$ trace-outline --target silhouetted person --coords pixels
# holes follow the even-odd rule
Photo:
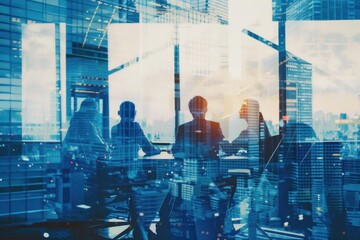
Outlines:
[[[113,144],[117,147],[126,152],[122,153],[127,157],[136,157],[140,146],[147,155],[152,155],[161,153],[159,147],[153,145],[146,137],[143,131],[138,123],[134,121],[136,114],[135,104],[129,101],[124,101],[120,106],[118,113],[121,118],[120,123],[112,127],[111,132],[111,136]]]
[[[98,126],[99,115],[98,108],[98,103],[93,99],[89,98],[84,100],[81,104],[80,109],[74,115],[70,123],[70,125],[63,143],[64,149],[67,151],[74,151],[77,155],[81,155],[81,158],[88,164],[93,164],[93,162],[97,157],[102,156],[108,152],[108,148],[106,143],[102,136],[101,131]]]
[[[189,122],[179,126],[176,137],[176,141],[172,148],[172,152],[175,154],[180,153],[184,153],[185,157],[202,157],[216,159],[218,158],[219,149],[219,145],[226,145],[227,141],[223,141],[224,137],[222,131],[218,122],[210,121],[206,120],[205,117],[207,110],[207,103],[206,99],[200,96],[195,96],[190,100],[188,105],[191,113],[193,117],[193,120]]]
[[[153,155],[158,154],[161,152],[160,148],[152,144],[146,137],[139,123],[134,121],[136,114],[135,104],[129,101],[123,101],[120,106],[118,113],[121,118],[120,122],[111,128],[111,136],[114,147],[113,154],[113,162],[116,162],[117,167],[123,168],[122,174],[126,174],[129,180],[141,176],[142,168],[141,163],[137,158],[140,147],[147,155]],[[144,228],[145,224],[142,219],[141,214],[139,217],[135,204],[134,195],[130,201],[130,209],[131,219],[133,222],[134,231],[133,232],[135,239],[144,239],[142,234],[147,231]],[[131,194],[136,195],[136,191]],[[128,181],[125,178],[123,182]]]
[[[84,204],[92,206],[97,205],[98,199],[98,188],[94,187],[98,184],[97,169],[97,164],[98,160],[104,158],[109,151],[108,147],[103,138],[100,130],[98,126],[99,118],[98,104],[94,99],[88,98],[82,102],[79,110],[74,115],[70,123],[70,125],[63,143],[64,151],[65,151],[63,164],[64,170],[70,169],[72,188],[79,190],[77,191],[73,191],[71,199],[73,205]]]
[[[270,134],[262,114],[259,110],[259,105],[258,101],[251,99],[245,99],[239,111],[239,118],[245,120],[247,124],[247,128],[243,131],[240,134],[232,143],[234,149],[241,150],[246,150],[247,155],[249,155],[249,144],[258,144],[256,145],[262,144],[265,139],[266,138],[270,137]],[[261,150],[258,147],[254,148],[256,152],[250,153],[250,154],[254,154],[259,156],[259,153],[256,153]]]

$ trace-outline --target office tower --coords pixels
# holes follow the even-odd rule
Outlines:
[[[360,237],[360,233],[359,229],[360,225],[360,212],[359,214],[360,193],[359,188],[360,190],[360,184],[345,184],[344,187],[344,199],[346,211],[346,230],[348,239],[356,239]]]
[[[285,212],[281,213],[281,216],[288,215],[297,220],[299,215],[303,215],[303,218],[298,226],[304,229],[310,226],[311,222],[312,200],[312,178],[323,177],[323,171],[322,166],[313,167],[313,164],[318,155],[316,139],[316,135],[311,127],[305,124],[292,124],[288,123],[285,128],[286,135],[284,137],[284,168],[281,174],[284,180],[285,188],[280,190],[286,195],[287,201],[283,207]],[[287,205],[291,209],[286,209]]]
[[[228,20],[228,15],[227,13],[228,5],[226,0],[217,1],[211,0],[188,1],[186,0],[175,1],[161,0],[157,0],[155,4],[151,2],[145,0],[141,0],[136,3],[137,10],[140,12],[140,22],[145,23],[155,22],[160,23],[216,23],[227,24]],[[157,11],[152,11],[155,9]]]
[[[205,176],[208,178],[214,178],[219,175],[218,174],[219,170],[219,165],[218,160],[214,160],[197,158],[186,158],[184,159],[183,168],[183,176],[186,182],[187,181],[194,182],[198,182]]]
[[[203,166],[201,166],[198,159],[184,159],[183,175],[186,180],[189,181],[197,181],[199,177],[203,175],[202,171],[203,172],[204,171]]]
[[[27,143],[3,141],[0,145],[0,161],[1,159],[0,170],[1,174],[0,181],[0,221],[1,225],[6,224],[12,224],[31,223],[46,220],[48,210],[45,206],[46,182],[46,161],[45,157],[39,154],[44,154],[43,148],[35,150],[36,147],[34,143]]]
[[[345,227],[345,216],[343,198],[343,162],[341,154],[341,150],[343,145],[341,142],[331,141],[325,141],[323,144],[324,172],[325,180],[325,194],[327,203],[327,207],[329,216],[329,223],[330,235],[335,239],[339,239],[344,237]]]
[[[3,59],[7,63],[3,67],[7,66],[4,71],[13,72],[4,76],[8,81],[7,87],[13,97],[11,102],[7,99],[3,99],[6,103],[2,111],[7,120],[2,122],[1,137],[5,139],[19,139],[21,135],[22,118],[19,113],[23,108],[31,110],[28,101],[36,101],[30,97],[31,91],[18,91],[22,88],[32,89],[33,84],[44,82],[53,89],[49,94],[48,100],[42,99],[49,104],[53,100],[54,110],[60,111],[58,104],[62,103],[62,110],[66,113],[67,119],[60,118],[64,124],[71,116],[71,110],[75,111],[74,106],[77,100],[76,93],[79,98],[86,96],[93,96],[96,91],[92,92],[92,85],[101,85],[101,89],[106,86],[107,70],[107,39],[104,31],[110,23],[120,22],[119,17],[126,7],[120,9],[115,4],[90,1],[68,1],[63,0],[50,2],[41,1],[37,2],[30,1],[12,2],[6,1],[2,3],[2,18],[5,26],[2,30],[3,46],[13,53]],[[37,49],[27,47],[27,43],[35,43],[47,51],[48,55],[35,56],[30,52]],[[40,61],[48,62],[49,66],[43,65],[43,75],[36,76]],[[83,85],[79,92],[75,89],[71,97],[72,86],[76,85],[76,81]],[[46,37],[46,41],[39,42],[36,33]],[[60,122],[59,113],[56,113],[56,122]],[[47,74],[47,82],[43,78],[45,69]],[[95,66],[101,66],[96,70],[99,74],[94,74]],[[62,89],[61,99],[57,96]],[[65,85],[63,80],[67,78],[69,79]],[[92,16],[96,17],[96,21],[92,20]],[[32,67],[35,63],[37,67],[36,69]],[[33,127],[39,127],[29,123]],[[66,109],[63,100],[67,105]],[[78,68],[73,68],[74,64]],[[80,22],[84,24],[76,24]]]
[[[145,230],[148,230],[151,223],[154,219],[159,211],[161,206],[163,203],[167,193],[168,193],[168,188],[162,185],[158,186],[154,185],[151,185],[146,188],[140,188],[134,189],[132,199],[134,206],[133,210],[136,215],[136,220],[134,219],[137,224],[142,224]]]
[[[45,179],[52,179],[51,175],[46,177],[47,172],[55,173],[61,160],[59,145],[72,115],[84,98],[91,97],[98,98],[105,117],[107,113],[107,94],[103,94],[107,87],[107,45],[106,28],[110,23],[123,22],[124,18],[119,19],[125,9],[129,13],[126,7],[120,9],[117,1],[74,1],[61,0],[57,1],[0,1],[0,18],[1,26],[0,30],[1,60],[1,90],[7,93],[0,96],[1,105],[0,116],[0,139],[4,141],[1,184],[5,187],[1,193],[1,203],[3,207],[1,213],[2,223],[6,224],[17,223],[31,223],[45,220],[47,209],[45,205],[47,200]],[[67,189],[65,184],[63,193],[67,195]],[[30,144],[28,140],[37,141]],[[105,128],[107,121],[103,121]]]
[[[236,189],[234,197],[235,206],[231,211],[231,217],[238,218],[244,218],[243,224],[244,223],[245,223],[247,218],[248,210],[249,212],[248,205],[250,202],[250,196],[251,190],[253,187],[253,180],[251,176],[251,173],[249,169],[239,169],[235,172],[231,174],[236,175]]]
[[[188,201],[191,201],[196,194],[195,193],[195,184],[189,184],[183,183],[185,184],[181,184],[181,196],[180,194],[181,199]]]
[[[228,22],[228,10],[227,12],[228,5],[228,1],[226,0],[191,0],[190,3],[191,7],[196,10],[199,11],[207,13],[212,16],[216,17],[221,24],[227,24]]]
[[[287,14],[288,20],[344,20],[359,19],[360,17],[359,11],[360,7],[360,2],[357,0],[318,0],[306,1],[295,1],[291,3],[287,10],[291,14]]]
[[[347,124],[343,124],[340,126],[340,130],[344,132],[347,132],[349,129],[349,125]],[[340,115],[339,119],[342,120],[347,120],[348,118],[347,114],[345,113],[340,113]],[[347,122],[345,121],[344,121],[345,123]]]
[[[274,177],[277,177],[273,173],[265,171],[261,176],[259,180],[258,186],[256,187],[255,194],[256,209],[257,211],[259,224],[262,226],[268,226],[272,224],[276,225],[271,221],[278,216],[278,192],[276,184],[276,181],[274,181]]]
[[[324,171],[325,169],[324,146],[322,142],[315,142],[311,150],[311,188],[311,201],[312,227],[312,232],[311,236],[315,239],[328,239],[330,231],[329,230],[329,223],[327,202],[326,198],[325,185],[325,176]],[[304,220],[304,213],[300,217]]]
[[[346,113],[340,113],[339,121],[338,134],[338,138],[341,140],[347,140],[350,134],[349,129],[349,124],[350,122]]]
[[[66,21],[66,9],[63,2],[50,4],[30,1],[2,1],[0,17],[1,25],[0,33],[1,37],[0,44],[3,50],[1,56],[1,91],[7,93],[0,96],[1,110],[0,138],[3,142],[2,147],[2,171],[1,211],[1,220],[2,224],[25,223],[31,223],[45,220],[47,216],[46,199],[46,187],[47,157],[51,151],[56,151],[55,146],[49,148],[45,147],[51,141],[59,142],[61,137],[60,128],[60,100],[59,91],[63,83],[62,79],[61,70],[64,65],[62,61],[63,56],[59,50],[64,48],[64,26],[59,23]],[[54,15],[38,12],[39,8],[48,11],[55,11]],[[43,34],[44,38],[39,41],[38,34]],[[51,24],[37,24],[39,23],[53,23]],[[31,144],[25,140],[32,140]]]
[[[298,1],[290,0],[273,0],[273,8],[274,12],[273,16],[273,20],[276,21],[280,19],[282,14],[280,9],[281,5],[285,5],[286,9],[286,19],[290,20],[349,20],[360,19],[360,1],[356,0],[302,0]]]
[[[356,239],[360,237],[360,229],[359,231],[360,223],[360,151],[358,150],[355,154],[343,153],[342,154],[343,178],[344,184],[343,188],[344,200],[344,206],[346,210],[346,230],[348,239]],[[358,144],[357,140],[352,142],[348,141],[342,145],[346,148],[353,148],[358,149]]]
[[[300,58],[288,53],[287,55],[286,70],[286,103],[283,104],[286,106],[286,114],[288,123],[303,123],[312,126],[312,67],[311,63],[306,62]]]

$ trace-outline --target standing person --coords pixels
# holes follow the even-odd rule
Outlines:
[[[193,120],[189,122],[179,126],[176,137],[176,141],[172,148],[172,152],[176,155],[184,155],[184,157],[198,157],[200,156],[205,158],[218,159],[219,147],[221,145],[226,153],[229,144],[224,138],[219,122],[209,121],[205,119],[207,111],[207,103],[206,99],[200,96],[195,96],[189,101],[188,105],[190,112],[193,116]]]

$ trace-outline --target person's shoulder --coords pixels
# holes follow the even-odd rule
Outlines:
[[[208,123],[212,126],[216,127],[220,127],[220,123],[218,122],[207,120]]]
[[[131,122],[130,127],[131,128],[135,130],[136,132],[140,132],[143,131],[141,125],[137,122]]]
[[[115,124],[111,129],[111,132],[116,132],[118,125],[119,124]]]
[[[140,124],[137,122],[131,122],[131,126],[132,125],[136,128],[141,128]]]
[[[183,124],[179,125],[178,129],[180,130],[180,131],[185,129],[188,128],[193,125],[191,121],[189,122],[187,122]]]

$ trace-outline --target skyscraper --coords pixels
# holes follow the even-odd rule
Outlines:
[[[115,22],[124,22],[124,18],[119,17],[129,10],[125,5],[120,9],[119,1],[85,1],[58,0],[60,1],[0,1],[0,16],[1,78],[0,91],[7,93],[0,96],[1,105],[0,116],[0,131],[2,165],[0,200],[3,207],[0,214],[1,222],[5,224],[44,221],[48,210],[46,206],[46,174],[51,162],[60,163],[61,159],[59,146],[68,122],[82,100],[87,97],[98,98],[106,117],[107,95],[103,95],[103,90],[107,90],[107,44],[106,29],[109,24]],[[37,141],[31,143],[27,140]]]
[[[286,10],[286,19],[289,20],[349,20],[360,19],[360,0],[301,0],[297,1],[293,0],[273,0],[273,6],[274,11],[273,20],[278,21],[281,15],[280,6],[285,4]]]
[[[334,239],[338,238],[339,239],[344,237],[345,227],[345,212],[343,200],[343,161],[341,155],[342,143],[337,141],[324,141],[323,144],[323,153],[324,169],[325,191],[326,200],[329,217],[329,224],[330,234]]]
[[[288,123],[303,123],[312,126],[312,65],[304,60],[289,53],[287,53],[286,72],[286,103],[283,104],[286,106],[286,118]]]

